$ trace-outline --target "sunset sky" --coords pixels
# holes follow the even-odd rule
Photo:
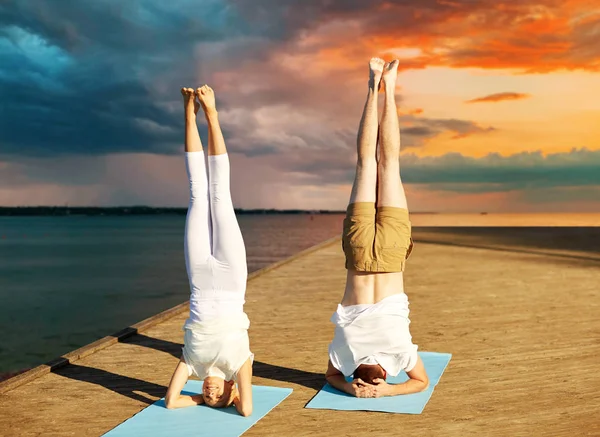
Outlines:
[[[600,211],[600,8],[591,1],[573,0],[504,1],[481,0],[343,1],[339,0],[99,1],[46,2],[17,0],[0,3],[0,205],[127,205],[186,206],[188,193],[183,160],[183,110],[179,88],[210,84],[214,89],[232,163],[232,187],[235,206],[246,208],[345,209],[354,172],[356,133],[367,89],[368,59],[373,56],[401,59],[397,93],[402,134],[402,174],[412,211],[472,212]],[[206,143],[206,127],[201,125],[201,137]]]

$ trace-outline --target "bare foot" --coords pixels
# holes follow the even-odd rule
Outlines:
[[[195,116],[199,109],[199,104],[196,100],[194,90],[191,88],[187,88],[183,87],[185,88],[181,88],[181,93],[183,97],[185,114],[187,116]]]
[[[370,85],[373,89],[378,90],[380,86],[380,83],[385,63],[386,62],[382,59],[374,57],[370,59],[369,65],[370,81]]]
[[[211,113],[216,113],[216,105],[214,91],[207,85],[197,88],[196,95],[199,101],[203,108],[203,109],[207,116]]]
[[[383,70],[383,74],[382,78],[385,88],[393,91],[395,88],[397,76],[397,69],[399,64],[399,60],[393,60],[392,62],[386,63]]]

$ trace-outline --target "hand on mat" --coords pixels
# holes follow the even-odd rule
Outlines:
[[[375,389],[375,396],[376,398],[388,396],[392,395],[392,393],[393,389],[391,385],[387,383],[384,379],[378,378],[377,378],[373,380],[373,381]]]
[[[366,383],[361,379],[357,378],[352,381],[351,386],[351,393],[358,398],[371,398],[375,397],[376,387],[373,385]]]

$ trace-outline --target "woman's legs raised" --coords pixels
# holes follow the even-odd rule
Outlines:
[[[203,150],[196,123],[196,116],[199,106],[195,99],[194,91],[188,87],[181,90],[184,100],[185,122],[185,148],[186,168],[189,180],[190,190],[190,197],[185,227],[184,250],[187,271],[192,292],[194,288],[194,275],[196,266],[206,264],[211,254],[211,228],[208,183]]]
[[[187,272],[192,293],[194,289],[194,274],[196,266],[207,263],[211,254],[210,229],[210,216],[208,194],[208,185],[202,145],[197,128],[196,117],[199,106],[195,98],[194,90],[189,88],[181,88],[184,104],[185,128],[185,160],[190,188],[190,197],[185,227],[184,252]],[[181,391],[188,379],[189,374],[187,365],[182,357],[176,368],[169,384],[165,399],[165,407],[170,408],[177,408],[196,405],[204,402],[202,396],[182,396]]]
[[[205,85],[196,91],[200,102],[204,109],[208,126],[208,136],[209,193],[212,222],[213,256],[220,268],[229,271],[230,275],[219,275],[220,286],[230,291],[245,290],[247,274],[246,254],[243,238],[235,214],[230,191],[230,164],[225,143],[219,122],[213,89]]]

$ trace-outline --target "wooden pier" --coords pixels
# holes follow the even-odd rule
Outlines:
[[[339,240],[330,241],[252,276],[248,285],[246,310],[251,320],[250,339],[255,358],[254,384],[294,388],[293,394],[247,432],[246,436],[511,436],[600,436],[600,255],[597,249],[554,248],[525,239],[521,245],[512,240],[502,243],[487,234],[421,228],[414,231],[416,246],[406,271],[406,290],[411,301],[412,338],[421,350],[453,353],[453,358],[422,415],[313,410],[303,408],[323,384],[328,344],[334,331],[329,319],[343,293],[345,274]],[[0,436],[99,436],[163,396],[180,354],[187,308],[184,304],[26,373],[0,383]],[[598,229],[591,237],[590,247],[599,247],[600,235]]]

